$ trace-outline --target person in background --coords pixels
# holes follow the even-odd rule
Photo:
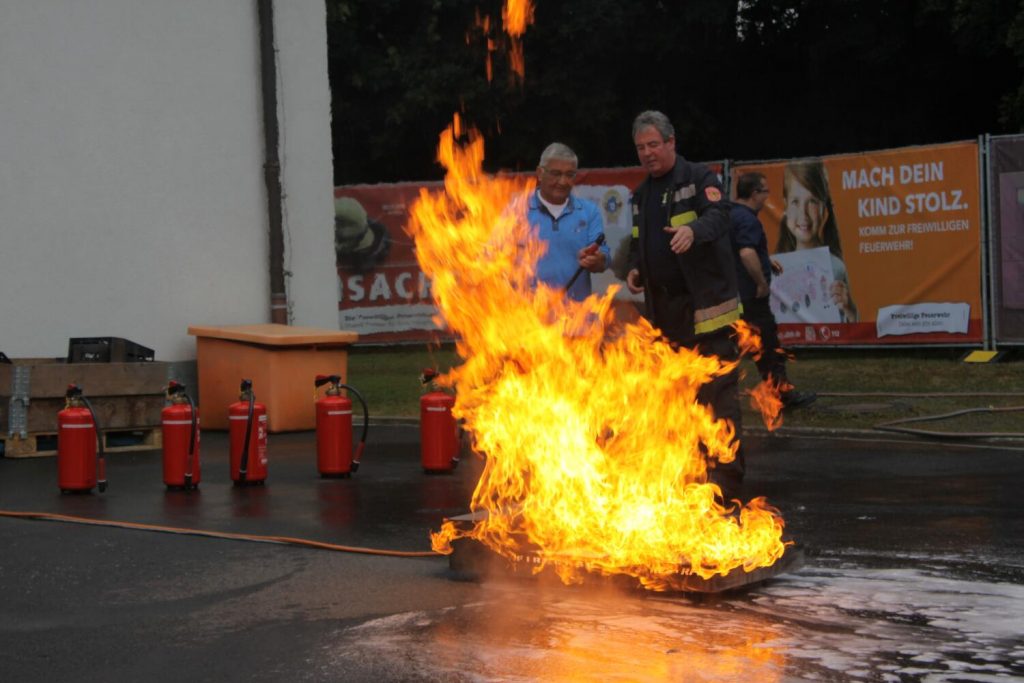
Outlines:
[[[634,119],[632,133],[638,159],[649,175],[634,191],[631,200],[634,223],[626,283],[632,293],[644,292],[645,316],[674,345],[692,348],[704,355],[714,355],[727,363],[736,361],[739,355],[731,327],[741,316],[730,233],[729,201],[723,199],[721,185],[716,174],[705,165],[689,162],[677,153],[673,125],[662,112],[645,110]],[[737,363],[731,370],[701,387],[697,399],[712,409],[717,419],[726,419],[734,424],[736,436],[742,432]],[[709,472],[709,481],[718,484],[727,500],[733,498],[746,472],[741,444],[732,463],[718,463]]]
[[[829,292],[833,302],[839,310],[842,322],[856,322],[858,318],[857,308],[852,297],[847,269],[842,259],[842,250],[838,228],[830,194],[826,170],[820,160],[791,162],[785,167],[783,192],[785,205],[776,249],[776,253],[781,253],[827,246],[831,256],[833,279]]]
[[[816,400],[816,393],[796,391],[788,380],[786,369],[787,354],[780,348],[775,319],[770,306],[770,285],[773,272],[780,274],[783,266],[769,258],[766,233],[757,215],[768,200],[770,190],[765,175],[757,171],[739,175],[736,186],[736,198],[730,211],[732,245],[735,253],[739,295],[743,306],[742,319],[759,331],[763,346],[761,354],[755,361],[761,377],[778,388],[784,407],[794,408],[807,405]]]
[[[572,192],[578,169],[578,158],[571,148],[555,141],[542,152],[537,169],[537,190],[528,198],[528,221],[539,237],[547,243],[548,250],[537,262],[537,279],[555,288],[565,288],[580,267],[584,269],[566,293],[570,299],[581,301],[592,293],[590,273],[604,272],[610,260],[609,247],[605,244],[597,245],[596,241],[603,232],[603,221],[600,209],[593,202],[576,196]]]

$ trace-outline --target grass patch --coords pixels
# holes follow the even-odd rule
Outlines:
[[[439,348],[422,346],[378,347],[354,347],[348,355],[348,383],[360,391],[367,401],[371,417],[419,417],[419,398],[422,392],[422,385],[419,378],[425,368],[432,367],[443,373],[460,361],[452,343]]]
[[[814,391],[821,395],[814,405],[785,413],[783,427],[868,430],[880,422],[947,413],[970,408],[1024,406],[1024,363],[1019,354],[1011,354],[1006,361],[990,364],[961,363],[962,349],[798,349],[788,366],[790,378],[799,389]],[[441,346],[355,347],[348,357],[349,382],[366,396],[372,416],[419,417],[420,375],[425,366],[445,372],[461,361],[450,344]],[[1024,411],[997,413],[974,413],[937,422],[912,423],[905,426],[935,431],[970,432],[1010,432],[1024,435]],[[743,360],[741,388],[750,389],[760,380],[755,367],[750,360]],[[761,417],[753,412],[744,398],[745,426],[761,426]],[[1021,394],[1016,396],[970,396],[991,393]],[[936,393],[958,393],[955,397],[925,396]],[[869,394],[890,394],[871,396],[841,396],[829,394]]]

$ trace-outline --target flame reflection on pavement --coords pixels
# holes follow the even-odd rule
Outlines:
[[[742,596],[700,602],[655,595],[640,597],[582,589],[549,590],[524,582],[485,584],[478,602],[431,612],[410,612],[374,620],[340,631],[340,641],[328,648],[341,667],[355,663],[360,670],[375,670],[386,679],[472,681],[591,680],[614,681],[751,681],[832,680],[897,681],[992,680],[1024,675],[1024,647],[1019,638],[1019,615],[1024,613],[1024,586],[1007,583],[973,582],[949,577],[948,572],[913,569],[807,569]]]

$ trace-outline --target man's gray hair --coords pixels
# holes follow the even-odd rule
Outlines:
[[[574,151],[565,144],[558,142],[554,142],[544,149],[540,157],[539,166],[545,167],[548,162],[553,159],[563,160],[571,162],[578,167],[578,158]]]
[[[634,139],[641,130],[648,127],[654,127],[661,136],[663,141],[666,141],[674,136],[674,128],[667,116],[659,111],[649,110],[641,113],[634,119],[632,130],[632,135]]]

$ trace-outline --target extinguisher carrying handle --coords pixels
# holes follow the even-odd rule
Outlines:
[[[93,408],[87,398],[79,391],[77,396],[85,405],[89,411],[95,427],[98,445],[97,472],[97,488],[100,493],[104,493],[108,485],[105,469],[105,464],[104,441],[100,425]]]
[[[316,375],[314,382],[314,387],[318,389],[326,384],[333,384],[340,385],[341,377],[338,375]]]
[[[362,432],[360,440],[355,452],[351,468],[352,472],[356,472],[360,464],[361,457],[364,450],[368,432],[368,426],[369,420],[367,403],[361,393],[350,385],[338,383],[338,387],[352,392],[358,399],[362,406],[364,419]]]

